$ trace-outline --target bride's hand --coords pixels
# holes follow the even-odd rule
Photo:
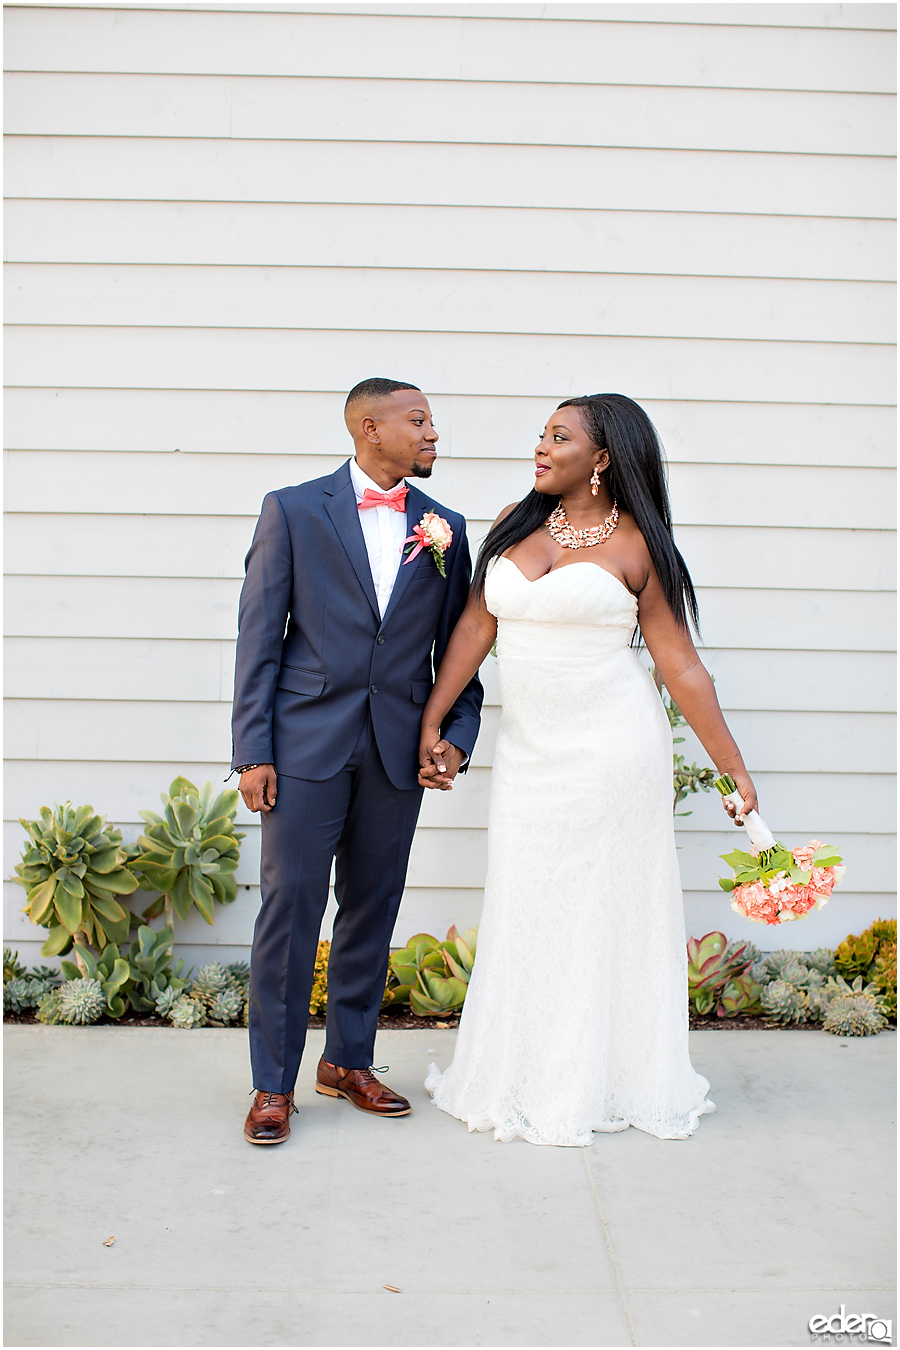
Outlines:
[[[752,810],[758,810],[758,801],[756,791],[750,776],[745,772],[731,774],[743,802],[738,819],[738,810],[733,803],[723,797],[722,804],[724,809],[735,822],[739,826],[743,825],[743,818]]]
[[[442,772],[440,768],[440,756],[435,753],[441,747],[448,744],[440,740],[440,727],[423,721],[418,757],[419,769],[418,781],[420,787],[445,790],[452,788],[452,777],[448,777],[446,770]]]

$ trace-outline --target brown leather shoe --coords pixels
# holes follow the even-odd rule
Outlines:
[[[411,1112],[410,1102],[379,1081],[371,1069],[345,1069],[339,1066],[330,1066],[321,1057],[317,1068],[316,1093],[333,1097],[343,1097],[358,1109],[367,1113],[385,1117],[405,1116]]]
[[[256,1092],[255,1100],[249,1111],[244,1128],[244,1136],[250,1143],[264,1145],[277,1144],[286,1140],[290,1134],[290,1115],[297,1110],[293,1102],[294,1092],[284,1094],[260,1091]]]

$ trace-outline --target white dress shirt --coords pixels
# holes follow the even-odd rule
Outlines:
[[[405,512],[398,512],[386,505],[381,504],[358,512],[381,618],[387,609],[402,559],[402,545],[407,536],[407,520]],[[361,470],[354,458],[349,463],[351,481],[359,504],[368,488],[380,493],[385,490]]]

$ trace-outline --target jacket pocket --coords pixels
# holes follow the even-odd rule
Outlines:
[[[421,704],[425,704],[431,692],[432,684],[428,681],[413,681],[411,684],[411,695],[413,702]]]
[[[325,673],[288,666],[282,666],[278,680],[278,688],[307,696],[314,697],[322,693],[325,683]]]

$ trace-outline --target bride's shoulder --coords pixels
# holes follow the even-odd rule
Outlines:
[[[493,529],[503,521],[519,504],[518,502],[513,502],[502,509],[496,518],[491,528]]]

